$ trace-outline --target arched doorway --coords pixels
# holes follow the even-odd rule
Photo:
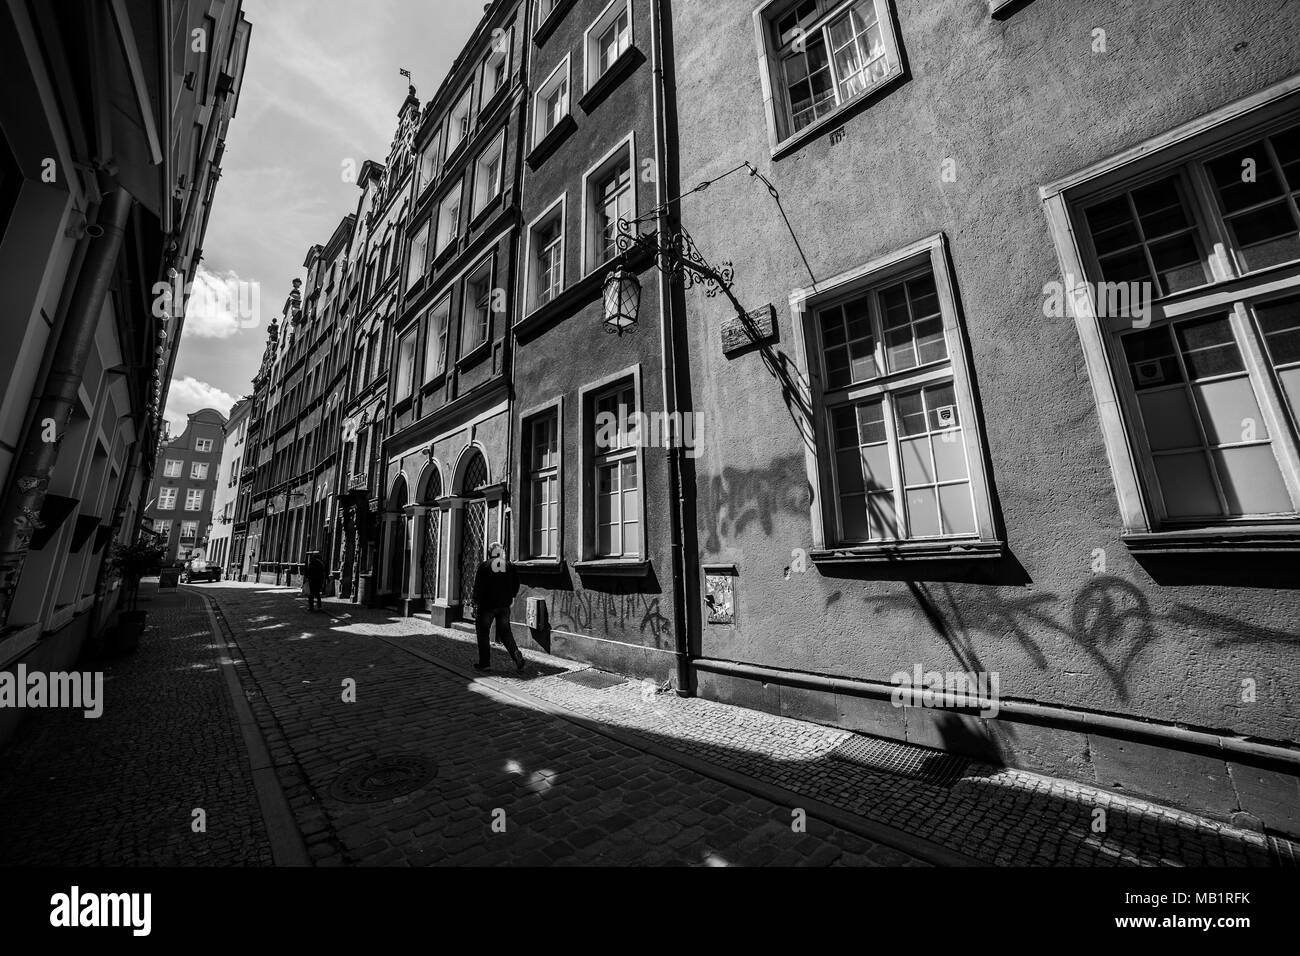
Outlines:
[[[423,498],[423,503],[429,507],[425,522],[425,533],[421,556],[421,571],[422,591],[426,608],[432,613],[437,596],[438,588],[442,513],[436,504],[437,499],[443,496],[440,476],[435,465],[431,465],[433,472],[428,481]]]
[[[409,518],[402,510],[406,503],[407,495],[406,482],[404,476],[399,476],[395,481],[389,496],[387,510],[393,516],[390,520],[388,548],[388,578],[383,584],[384,591],[399,599],[404,592],[409,572],[408,529],[407,525]]]
[[[473,596],[474,580],[478,567],[485,555],[487,504],[481,489],[488,483],[489,476],[486,463],[481,453],[476,450],[470,452],[471,458],[465,466],[461,483],[460,495],[465,499],[461,532],[461,544],[459,556],[459,583],[463,619],[472,620],[476,617]]]

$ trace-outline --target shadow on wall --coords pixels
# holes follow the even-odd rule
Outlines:
[[[748,469],[726,468],[709,479],[703,493],[704,506],[700,517],[702,523],[707,523],[704,548],[712,554],[721,551],[723,538],[737,536],[756,524],[766,536],[773,532],[773,516],[781,513],[806,516],[813,500],[813,490],[807,479],[803,454],[796,454],[777,458],[769,467]]]

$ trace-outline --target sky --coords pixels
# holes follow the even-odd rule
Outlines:
[[[311,245],[326,243],[343,216],[356,210],[360,189],[344,179],[344,168],[359,169],[364,159],[386,160],[408,81],[397,71],[409,69],[422,102],[432,96],[482,15],[485,0],[244,0],[244,11],[253,28],[242,92],[226,138],[223,168],[203,246],[204,255],[192,290],[165,414],[174,435],[183,428],[187,414],[207,406],[227,414],[237,398],[248,393],[263,352],[268,321],[279,314],[295,277],[305,278],[304,261]]]

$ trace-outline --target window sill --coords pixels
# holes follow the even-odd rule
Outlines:
[[[486,122],[501,104],[506,100],[513,85],[513,76],[509,76],[504,84],[491,95],[486,102],[481,103],[477,115],[478,123],[482,124]]]
[[[446,248],[437,254],[429,266],[429,274],[435,273],[447,264],[454,256],[459,246],[459,237],[453,237],[449,242]]]
[[[989,0],[990,10],[990,16],[994,19],[1000,20],[1009,17],[1020,9],[1028,4],[1032,0]]]
[[[611,92],[617,86],[647,59],[636,45],[630,45],[607,70],[591,84],[586,93],[579,99],[578,104],[589,116]]]
[[[773,161],[784,158],[813,140],[837,128],[858,112],[873,103],[903,80],[906,74],[900,62],[893,70],[879,81],[876,86],[843,105],[837,110],[774,145],[771,154]]]
[[[473,213],[469,226],[469,231],[475,231],[493,215],[503,204],[504,191],[502,190],[490,197],[481,209]]]
[[[564,569],[564,559],[558,558],[531,558],[513,562],[514,567],[521,571],[532,573],[561,573]]]
[[[566,114],[557,123],[534,147],[528,154],[525,159],[530,169],[536,171],[571,133],[576,130],[577,125],[571,114]]]
[[[573,565],[577,572],[585,577],[647,577],[652,569],[650,560],[630,559],[597,559],[577,562]]]
[[[447,374],[445,369],[436,374],[433,378],[425,382],[421,386],[421,393],[426,395],[435,391],[444,385],[446,380]]]
[[[1005,542],[972,540],[941,540],[906,542],[888,545],[865,545],[811,551],[809,555],[814,564],[883,563],[943,560],[999,559],[1005,555]]]
[[[1293,522],[1284,525],[1255,525],[1228,527],[1201,528],[1125,534],[1120,539],[1130,551],[1136,554],[1201,554],[1257,552],[1262,553],[1284,553],[1300,551],[1300,524]]]
[[[560,0],[557,4],[537,27],[533,35],[533,44],[541,47],[563,19],[566,12],[573,4],[574,0]]]
[[[493,340],[489,339],[477,345],[464,355],[459,358],[456,364],[458,369],[465,369],[477,364],[486,358],[490,353]]]

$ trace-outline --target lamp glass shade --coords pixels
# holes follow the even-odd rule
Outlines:
[[[621,334],[632,329],[637,325],[641,288],[637,277],[620,265],[611,272],[606,279],[603,287],[604,309],[604,324],[607,331]]]

